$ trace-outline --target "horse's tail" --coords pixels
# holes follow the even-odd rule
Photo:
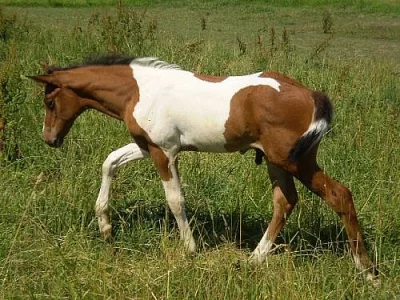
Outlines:
[[[329,130],[332,119],[333,112],[333,108],[329,98],[325,94],[320,92],[314,91],[312,95],[315,104],[313,120],[308,129],[297,141],[291,150],[289,154],[289,160],[294,163],[296,162],[306,153],[321,140],[324,134]]]

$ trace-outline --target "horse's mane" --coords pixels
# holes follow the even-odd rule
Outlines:
[[[156,57],[140,57],[132,60],[131,63],[135,65],[144,66],[150,67],[158,69],[176,69],[181,70],[180,66],[179,66],[175,64],[171,64],[164,61],[160,60]]]
[[[91,66],[102,66],[123,65],[127,65],[131,64],[159,69],[180,69],[179,65],[168,63],[164,61],[160,60],[156,57],[133,57],[120,54],[108,54],[104,55],[92,55],[85,59],[82,63],[67,67],[50,66],[46,68],[47,73],[50,74],[55,71],[63,70],[67,70]]]
[[[121,65],[128,65],[135,59],[137,58],[129,56],[127,56],[122,54],[112,53],[114,54],[98,55],[93,55],[86,58],[81,66],[102,65],[102,66]]]

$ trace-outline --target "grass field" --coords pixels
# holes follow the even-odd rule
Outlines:
[[[395,1],[332,1],[329,5],[317,0],[252,2],[231,1],[188,1],[187,6],[177,1],[139,1],[117,10],[113,1],[31,1],[0,1],[5,6],[0,11],[0,120],[6,120],[5,130],[0,133],[3,150],[0,154],[0,299],[138,299],[260,299],[398,299],[400,292],[400,150],[400,35],[399,4]],[[24,76],[41,73],[40,63],[66,66],[80,61],[91,53],[103,53],[111,50],[139,56],[156,56],[192,71],[218,75],[242,74],[263,70],[280,71],[330,95],[335,107],[335,117],[332,132],[325,137],[320,147],[319,162],[333,177],[349,186],[352,191],[370,256],[374,258],[381,273],[381,286],[374,287],[365,282],[353,264],[342,225],[335,214],[315,196],[298,184],[300,202],[279,237],[279,244],[285,245],[260,266],[249,265],[245,261],[261,237],[272,215],[272,193],[265,166],[255,166],[252,153],[223,155],[183,153],[179,161],[188,213],[200,249],[195,257],[187,257],[181,247],[176,225],[167,208],[160,180],[150,161],[137,161],[121,168],[114,179],[111,197],[114,236],[110,243],[100,239],[93,207],[100,184],[101,164],[110,152],[131,141],[123,124],[94,112],[85,113],[75,124],[61,149],[50,149],[41,139],[43,113],[41,89]]]

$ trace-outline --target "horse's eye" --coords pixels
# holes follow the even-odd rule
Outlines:
[[[49,109],[53,109],[55,105],[55,101],[53,100],[51,100],[47,102],[47,106]]]

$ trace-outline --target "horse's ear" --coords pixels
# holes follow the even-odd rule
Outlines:
[[[35,81],[39,83],[43,83],[44,84],[48,83],[48,77],[50,76],[46,75],[36,75],[34,76],[26,76],[26,77]]]
[[[57,87],[60,87],[60,85],[58,81],[53,75],[49,74],[44,74],[46,75],[42,75],[28,76],[27,77],[39,83],[46,84],[51,84]]]

